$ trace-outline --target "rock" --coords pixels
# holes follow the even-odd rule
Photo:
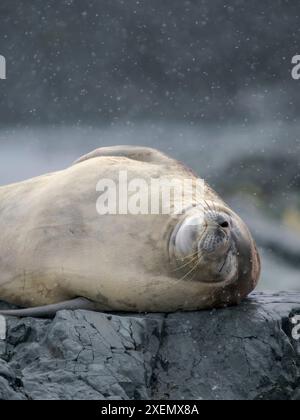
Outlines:
[[[291,318],[300,311],[300,293],[253,293],[250,298],[238,307],[209,311],[170,314],[124,315],[114,315],[84,311],[60,311],[53,320],[7,318],[7,337],[0,347],[0,398],[10,400],[35,399],[96,399],[214,399],[278,399],[287,400],[300,398],[300,343],[296,339]]]

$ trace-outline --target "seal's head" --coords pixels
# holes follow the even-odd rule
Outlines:
[[[253,239],[244,222],[232,211],[222,203],[211,203],[207,202],[205,207],[197,207],[187,211],[172,233],[169,246],[169,253],[179,278],[210,284],[218,284],[226,286],[235,284],[238,288],[240,295],[245,296],[255,288],[260,274],[260,259]]]

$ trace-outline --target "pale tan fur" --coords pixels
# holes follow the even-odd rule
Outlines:
[[[176,161],[152,149],[122,147],[118,149],[100,149],[67,169],[19,183],[0,188],[0,299],[25,307],[31,307],[50,304],[77,297],[84,297],[96,303],[98,310],[150,311],[165,311],[188,310],[217,306],[223,302],[236,303],[237,296],[243,297],[256,285],[259,269],[253,271],[251,283],[240,293],[229,293],[224,298],[220,298],[228,284],[205,284],[200,281],[182,281],[174,271],[170,259],[168,242],[172,231],[181,216],[155,215],[113,215],[99,216],[96,210],[96,202],[99,196],[96,186],[100,179],[107,178],[117,180],[119,170],[127,170],[130,178],[139,177],[148,180],[153,177],[195,177],[191,171]],[[221,208],[227,206],[207,185],[206,198]]]

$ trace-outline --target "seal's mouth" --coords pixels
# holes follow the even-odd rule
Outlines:
[[[224,261],[221,266],[219,270],[219,272],[221,275],[224,270],[228,261],[229,257],[230,254],[233,249],[233,246],[231,245],[227,253],[226,254]]]

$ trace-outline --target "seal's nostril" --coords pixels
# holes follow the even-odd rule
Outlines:
[[[223,222],[219,225],[223,228],[229,228],[229,223],[226,221]]]

